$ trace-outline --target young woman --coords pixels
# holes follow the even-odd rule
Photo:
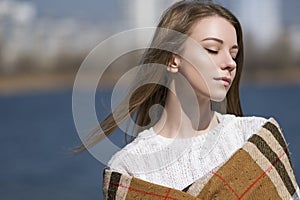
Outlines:
[[[128,112],[135,122],[137,134],[136,138],[113,156],[104,172],[103,192],[106,199],[259,199],[286,199],[297,198],[298,187],[294,176],[285,141],[275,120],[258,117],[242,117],[242,112],[239,95],[239,85],[243,62],[243,43],[240,23],[232,13],[220,5],[191,0],[176,2],[164,13],[159,23],[150,48],[146,50],[142,60],[142,69],[137,76],[141,80],[147,80],[143,86],[138,80],[134,84],[132,94],[125,99],[116,110],[99,124],[105,135],[109,135],[118,125],[126,119]],[[95,132],[89,145],[91,146],[101,139],[103,133]],[[153,107],[160,108],[153,112]],[[154,112],[157,118],[152,117]],[[128,101],[130,105],[124,105]]]

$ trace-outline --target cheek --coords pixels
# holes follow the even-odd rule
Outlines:
[[[219,60],[221,60],[217,58],[219,57],[215,55],[208,54],[208,56],[210,59],[213,64],[214,62],[214,65],[219,66]]]
[[[231,75],[230,73],[232,80],[234,80],[236,76],[236,71],[237,73],[236,69],[236,67],[232,72],[231,70]]]
[[[207,88],[207,84],[204,77],[206,76],[205,73],[203,73],[204,70],[199,69],[201,68],[197,68],[192,65],[188,62],[184,61],[182,64],[181,70],[180,71],[181,73],[195,90],[197,88],[203,88],[201,89]]]
[[[187,61],[183,61],[185,62],[182,62],[182,65],[180,69],[181,74],[191,83],[199,82],[203,81],[203,77],[202,70],[200,68],[196,68],[188,62]]]

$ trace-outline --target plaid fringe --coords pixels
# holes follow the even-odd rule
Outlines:
[[[104,199],[111,200],[129,200],[133,199],[166,200],[179,200],[183,199],[190,200],[222,199],[231,200],[243,199],[244,200],[261,199],[280,200],[278,199],[289,200],[295,200],[299,199],[299,188],[295,178],[291,161],[286,142],[282,134],[280,127],[274,119],[270,118],[259,131],[255,134],[227,161],[223,164],[181,191],[152,183],[107,169],[104,169],[104,178],[103,189]]]

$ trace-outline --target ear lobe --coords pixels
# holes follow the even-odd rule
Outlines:
[[[178,72],[180,65],[181,60],[179,56],[177,55],[173,55],[171,61],[168,63],[167,70],[173,73],[174,73]]]

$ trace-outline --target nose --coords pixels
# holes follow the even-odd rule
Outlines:
[[[227,70],[231,71],[235,69],[236,67],[236,61],[231,57],[230,53],[226,53],[223,58],[222,61],[221,67],[223,70]]]

